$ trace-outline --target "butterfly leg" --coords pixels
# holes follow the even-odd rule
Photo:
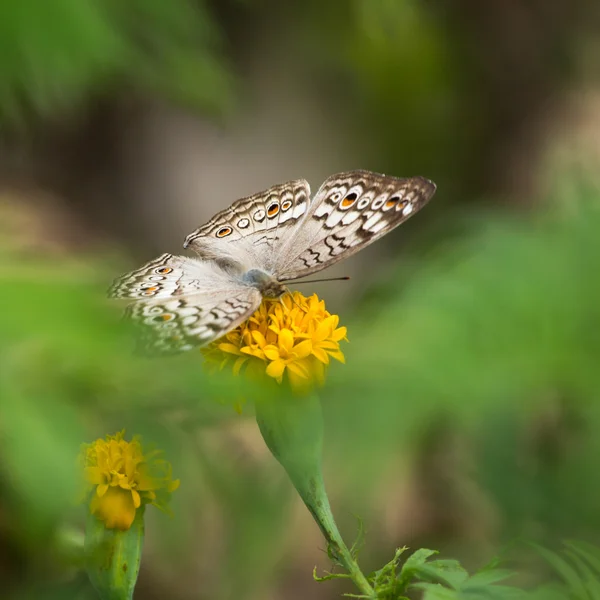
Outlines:
[[[296,302],[292,291],[286,286],[284,286],[284,292],[279,298],[280,301],[283,305],[283,299],[286,294],[289,294],[291,300],[293,304],[297,307],[302,310],[302,307]]]

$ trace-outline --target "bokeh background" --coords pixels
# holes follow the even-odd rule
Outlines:
[[[280,2],[273,0],[4,0],[0,5],[0,596],[14,598],[95,598],[85,578],[66,552],[65,538],[81,531],[84,510],[77,506],[79,444],[124,429],[165,450],[183,484],[173,497],[173,518],[148,510],[148,532],[136,599],[330,599],[352,590],[342,582],[313,583],[311,569],[330,567],[318,529],[262,441],[248,405],[240,417],[232,408],[236,382],[209,383],[199,353],[157,362],[132,357],[132,339],[104,292],[114,277],[163,252],[180,253],[185,235],[237,198],[292,178],[306,177],[314,189],[332,172],[361,168],[403,176],[423,175],[438,183],[437,195],[424,211],[374,246],[327,272],[352,277],[351,281],[313,285],[349,330],[346,366],[334,365],[322,394],[326,423],[325,472],[333,507],[348,543],[356,536],[358,514],[367,528],[361,563],[367,571],[388,562],[397,546],[431,547],[475,570],[499,554],[518,570],[524,587],[549,576],[524,541],[558,549],[565,537],[600,543],[600,367],[600,6],[586,0],[311,0]]]

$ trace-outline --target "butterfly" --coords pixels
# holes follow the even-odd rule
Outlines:
[[[247,320],[260,305],[263,297],[276,298],[288,291],[284,283],[312,274],[352,255],[400,225],[422,208],[435,193],[436,184],[422,177],[399,178],[362,170],[356,170],[333,175],[326,179],[312,199],[308,182],[304,179],[292,180],[236,201],[186,237],[184,247],[196,252],[197,258],[165,254],[116,280],[109,290],[109,297],[134,300],[125,314],[142,326],[142,349],[149,354],[172,354],[202,346],[222,336]]]

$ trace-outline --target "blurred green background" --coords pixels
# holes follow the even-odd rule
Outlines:
[[[558,550],[566,537],[600,545],[600,277],[600,7],[586,0],[336,0],[324,1],[197,0],[4,0],[0,5],[0,597],[94,599],[92,589],[64,550],[65,529],[82,531],[76,458],[80,444],[124,428],[165,450],[182,485],[173,497],[173,519],[149,509],[146,546],[136,599],[329,599],[351,590],[346,584],[312,582],[312,566],[330,567],[318,530],[259,436],[250,407],[239,417],[231,407],[244,382],[207,380],[199,353],[153,362],[132,356],[132,338],[104,293],[113,278],[162,252],[180,253],[185,235],[237,198],[292,178],[306,177],[314,189],[332,172],[361,168],[402,176],[423,175],[437,182],[438,194],[422,213],[374,246],[328,271],[331,276],[351,274],[353,280],[313,286],[349,329],[346,366],[334,364],[322,396],[326,421],[325,471],[333,507],[348,543],[352,541],[360,514],[368,531],[360,563],[369,571],[390,560],[396,546],[431,547],[475,570],[500,553],[521,574],[516,584],[533,587],[553,576],[525,540]]]

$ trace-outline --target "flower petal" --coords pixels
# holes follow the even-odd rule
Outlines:
[[[276,346],[272,345],[268,345],[263,348],[264,356],[265,354],[266,358],[272,361],[275,361],[280,359],[280,354],[279,350]]]
[[[278,343],[281,349],[288,353],[292,350],[294,339],[294,335],[290,329],[282,329],[278,336]]]
[[[260,331],[256,330],[255,329],[252,333],[252,337],[256,344],[257,343],[261,348],[266,345],[266,341],[264,336]]]
[[[296,344],[293,348],[293,352],[296,357],[300,358],[300,359],[310,355],[313,349],[311,340],[306,340]]]
[[[132,489],[131,488],[131,493],[134,506],[137,510],[141,505],[141,500],[140,495],[136,490]]]
[[[266,374],[269,376],[281,381],[282,376],[285,370],[286,364],[281,360],[276,360],[268,364],[266,370]]]
[[[103,483],[104,481],[103,471],[99,467],[95,466],[85,467],[84,471],[86,479],[90,484],[97,485]]]
[[[309,377],[310,372],[308,367],[302,362],[295,362],[293,361],[289,363],[288,362],[287,367],[290,372],[299,377],[305,379]]]
[[[312,353],[319,361],[325,364],[329,364],[329,355],[324,349],[316,347],[312,349]]]
[[[318,341],[322,341],[329,337],[333,331],[334,317],[328,317],[319,324],[314,334],[314,339]]]
[[[347,334],[347,327],[338,327],[340,328],[335,329],[331,336],[331,338],[335,341],[340,341],[346,338]]]
[[[240,350],[238,347],[231,343],[222,343],[218,345],[219,350],[223,352],[231,354],[238,355],[240,354]]]
[[[238,376],[243,365],[247,362],[248,358],[246,357],[239,357],[235,362],[233,366],[233,375]]]
[[[334,352],[329,352],[329,356],[342,363],[343,364],[345,364],[345,358],[344,354],[340,351],[332,351]]]
[[[124,491],[117,487],[112,487],[101,498],[96,496],[92,499],[90,507],[91,512],[97,517],[104,522],[107,528],[125,530],[129,529],[134,520],[136,511],[131,493]]]

